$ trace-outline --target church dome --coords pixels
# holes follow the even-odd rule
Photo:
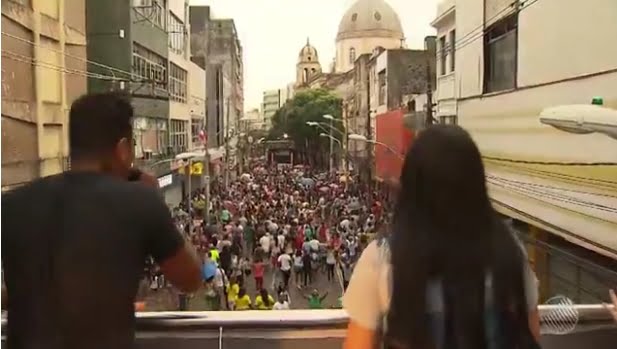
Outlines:
[[[307,41],[305,46],[300,50],[298,60],[299,63],[318,62],[319,62],[317,50],[312,46],[311,46],[309,41],[307,37]]]
[[[343,16],[340,22],[337,37],[337,41],[350,38],[381,37],[403,39],[404,37],[402,26],[399,17],[390,5],[383,0],[357,0],[346,12]]]

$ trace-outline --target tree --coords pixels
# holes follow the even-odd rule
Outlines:
[[[320,127],[308,126],[307,122],[316,122],[330,124],[328,120],[324,119],[323,115],[331,115],[337,120],[341,119],[341,109],[342,100],[330,91],[325,89],[311,89],[298,92],[293,99],[286,102],[275,114],[272,119],[272,126],[268,139],[280,139],[285,133],[294,142],[297,154],[301,157],[304,162],[314,166],[323,167],[328,163],[329,139],[325,137],[320,137],[320,133],[329,133]],[[331,124],[339,130],[343,132],[343,125],[341,121],[335,121]],[[341,141],[340,133],[332,132],[333,136]],[[323,126],[327,131],[329,126]],[[339,149],[338,145],[335,149]]]

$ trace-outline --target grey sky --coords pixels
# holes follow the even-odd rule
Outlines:
[[[312,45],[316,47],[324,71],[328,71],[335,52],[335,39],[340,19],[346,10],[355,0],[190,0],[191,5],[211,5],[212,16],[216,18],[234,18],[244,50],[245,96],[245,110],[259,107],[264,90],[280,88],[295,80],[295,66],[299,52],[309,36]],[[399,15],[405,34],[409,48],[422,48],[424,37],[436,33],[429,23],[435,18],[437,0],[386,0]]]

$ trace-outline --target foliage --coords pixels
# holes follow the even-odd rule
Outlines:
[[[330,91],[325,89],[310,89],[297,92],[293,99],[288,101],[285,105],[276,112],[272,119],[272,128],[269,134],[269,139],[279,139],[286,133],[294,142],[297,148],[303,148],[307,151],[311,148],[315,149],[320,144],[324,144],[328,142],[327,137],[320,137],[319,134],[325,131],[317,127],[307,125],[307,122],[316,122],[329,124],[331,122],[323,118],[323,115],[331,115],[336,119],[341,120],[341,99]],[[343,126],[341,122],[336,120],[331,124],[338,129],[343,131]],[[336,132],[332,135],[339,139],[342,137]],[[328,125],[323,127],[328,130]]]

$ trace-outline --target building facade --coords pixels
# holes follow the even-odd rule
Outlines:
[[[557,246],[562,250],[597,261],[617,259],[617,210],[617,141],[606,134],[598,133],[575,134],[543,123],[539,115],[547,108],[560,106],[602,104],[594,109],[614,113],[617,106],[617,46],[605,44],[614,41],[617,30],[617,2],[610,0],[593,0],[585,2],[550,0],[519,2],[496,0],[450,0],[442,3],[434,24],[438,32],[438,116],[454,116],[460,125],[468,130],[478,145],[484,158],[490,195],[496,209],[517,222],[519,228],[534,241]],[[538,247],[537,243],[529,249],[545,294],[566,294],[577,302],[599,301],[605,294],[595,291],[609,287],[608,278],[598,277],[597,269],[591,273]],[[577,121],[589,115],[577,114]]]
[[[192,61],[189,65],[189,99],[191,122],[191,131],[192,149],[202,147],[207,140],[206,109],[206,72],[197,64]]]
[[[66,1],[56,0],[21,0],[2,2],[2,171],[2,190],[8,190],[37,178],[58,173],[68,167],[68,112],[74,99],[87,92],[86,31],[85,0]],[[111,79],[113,75],[108,71],[99,79]]]
[[[362,54],[371,53],[378,47],[386,49],[396,49],[405,47],[405,39],[400,20],[397,14],[385,0],[357,0],[344,14],[340,22],[336,39],[335,73],[343,73],[353,69],[355,60]]]
[[[190,48],[188,18],[188,2],[185,0],[168,0],[167,24],[168,42],[168,59],[169,117],[169,143],[170,147],[175,154],[185,152],[191,149],[192,142],[191,129],[191,120],[192,120],[189,88],[190,86],[189,80],[194,77],[189,76],[191,64],[190,57]]]
[[[272,118],[280,108],[285,102],[284,97],[281,89],[272,90],[264,91],[263,94],[262,110],[265,127],[268,130],[272,128]]]
[[[98,1],[88,0],[86,8],[88,41],[88,59],[103,65],[89,65],[88,71],[93,74],[113,74],[116,78],[112,80],[88,79],[88,92],[122,91],[130,96],[135,115],[134,122],[135,153],[137,159],[142,159],[145,164],[173,157],[173,148],[170,143],[169,121],[170,103],[168,80],[168,48],[169,44],[167,31],[168,11],[167,2],[163,0],[142,0],[128,1],[122,0]],[[168,167],[160,171],[170,171]]]

